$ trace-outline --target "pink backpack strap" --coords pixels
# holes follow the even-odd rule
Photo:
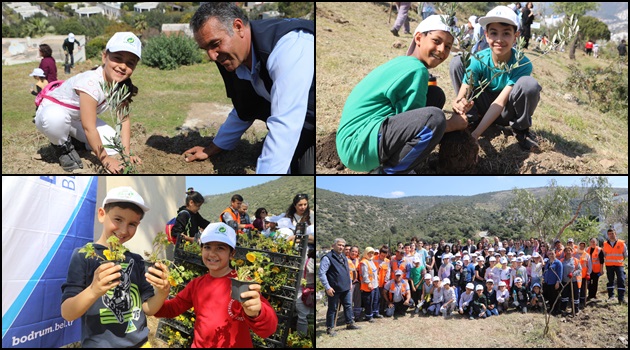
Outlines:
[[[43,98],[47,99],[55,103],[65,107],[68,108],[75,110],[80,110],[80,108],[66,103],[62,102],[58,100],[53,97],[46,95],[44,95]]]

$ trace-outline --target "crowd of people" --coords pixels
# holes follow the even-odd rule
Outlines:
[[[495,316],[508,312],[548,312],[554,315],[575,315],[585,308],[589,300],[596,299],[600,276],[608,275],[607,289],[609,302],[614,302],[615,278],[618,303],[628,305],[624,298],[625,288],[624,260],[628,258],[626,242],[617,239],[616,231],[612,228],[607,231],[608,239],[600,246],[596,237],[586,243],[568,239],[565,246],[558,238],[550,245],[537,239],[523,240],[504,240],[483,238],[476,244],[471,238],[464,244],[446,244],[444,240],[431,244],[414,236],[409,243],[399,242],[393,249],[385,245],[377,249],[366,247],[361,254],[358,246],[347,245],[344,239],[336,238],[330,251],[322,257],[318,274],[328,297],[328,309],[326,319],[327,334],[334,336],[339,304],[344,307],[345,321],[348,329],[357,329],[356,321],[374,322],[378,318],[404,316],[409,312],[419,315],[451,317],[458,314],[470,320]]]

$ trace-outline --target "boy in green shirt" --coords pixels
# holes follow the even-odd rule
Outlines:
[[[342,162],[350,169],[358,171],[393,174],[398,173],[409,173],[425,159],[439,142],[445,132],[465,129],[468,124],[464,116],[457,115],[446,121],[442,108],[445,102],[444,92],[437,86],[428,86],[429,75],[428,68],[434,68],[448,58],[454,38],[449,32],[448,22],[438,15],[433,15],[421,22],[417,28],[407,56],[398,57],[378,67],[367,75],[353,90],[349,96],[344,107],[336,138],[337,151]]]
[[[516,51],[513,47],[520,33],[518,17],[511,9],[505,6],[497,6],[484,17],[480,18],[479,22],[485,29],[485,36],[490,47],[477,53],[478,58],[473,57],[467,71],[472,72],[475,88],[485,79],[491,82],[484,92],[474,101],[468,102],[465,97],[468,89],[472,89],[466,75],[462,81],[458,81],[457,74],[451,74],[454,80],[452,85],[457,86],[461,83],[461,87],[453,104],[453,110],[463,116],[467,116],[473,120],[477,119],[478,115],[482,118],[472,135],[476,140],[491,124],[510,125],[522,149],[533,151],[540,151],[536,138],[528,131],[532,124],[532,117],[539,101],[542,88],[531,75],[532,69],[529,59],[524,56],[519,62],[519,66],[508,73],[497,74],[497,67],[501,62],[505,62],[509,65],[516,63]],[[459,65],[451,64],[451,70],[463,70],[463,64],[460,59]]]

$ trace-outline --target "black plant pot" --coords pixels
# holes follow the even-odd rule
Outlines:
[[[105,260],[100,262],[101,266],[103,264],[112,262],[113,263],[116,265],[121,265],[121,263],[122,262],[118,261]],[[110,282],[114,283],[120,281],[120,278],[119,278],[112,281]],[[122,268],[119,272],[121,275],[122,277],[123,270],[122,272]]]
[[[241,298],[240,295],[241,293],[249,291],[249,285],[257,283],[254,281],[242,281],[232,278],[230,278],[232,282],[231,293],[231,298],[239,302],[244,302],[250,299],[251,298]]]
[[[161,268],[157,267],[155,263],[154,263],[150,266],[153,267],[155,269],[162,271],[164,271]],[[161,276],[155,275],[155,274],[151,272],[147,269],[147,272],[152,275],[159,279],[161,279]]]

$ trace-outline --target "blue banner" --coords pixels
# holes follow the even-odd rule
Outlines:
[[[2,348],[15,347],[42,348],[59,347],[80,340],[80,319],[72,322],[65,321],[61,316],[61,286],[65,281],[72,250],[93,240],[93,229],[96,210],[97,178],[90,176],[36,176],[30,177],[2,176],[2,196],[3,200],[2,219]]]

